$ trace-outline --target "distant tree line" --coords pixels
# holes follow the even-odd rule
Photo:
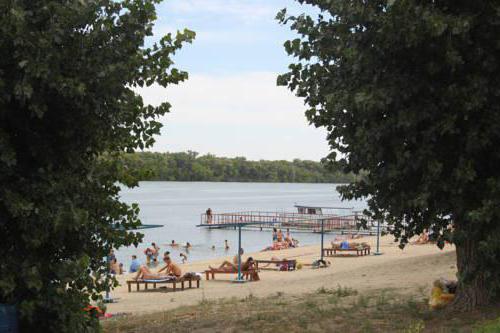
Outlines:
[[[220,157],[210,154],[200,156],[197,152],[189,151],[187,152],[165,153],[143,152],[130,153],[121,155],[120,161],[127,170],[143,180],[182,181],[249,182],[286,182],[309,183],[344,183],[353,181],[353,176],[339,172],[328,170],[325,165],[320,162],[296,159],[291,162],[283,160],[270,161],[266,160],[252,161],[242,157],[230,158]]]

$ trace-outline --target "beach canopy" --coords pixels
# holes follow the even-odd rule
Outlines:
[[[146,229],[159,228],[164,226],[165,225],[147,224],[141,224],[140,226],[130,229],[127,230],[137,230]],[[112,303],[115,301],[110,297],[109,290],[106,290],[106,294],[104,300],[105,303]],[[108,265],[108,275],[109,273],[109,256],[107,256],[106,259],[106,261]],[[125,229],[122,227],[120,227],[120,229]]]
[[[165,225],[148,224],[143,224],[137,227],[132,230],[148,229],[163,227]]]
[[[238,228],[238,249],[237,253],[238,257],[238,276],[235,282],[241,282],[239,283],[246,281],[242,278],[241,271],[241,228],[248,225],[271,225],[278,224],[278,222],[237,222],[233,223],[211,224],[201,224],[196,227],[210,227],[208,228],[231,227]]]

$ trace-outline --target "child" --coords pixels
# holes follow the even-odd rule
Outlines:
[[[181,260],[183,264],[186,262],[187,262],[188,258],[186,254],[182,253],[180,253],[180,257],[182,258]]]

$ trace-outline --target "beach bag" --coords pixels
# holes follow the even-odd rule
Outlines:
[[[279,271],[287,271],[289,270],[289,266],[288,263],[282,263],[279,268]]]
[[[437,309],[442,308],[446,306],[454,300],[455,295],[453,294],[448,293],[444,293],[442,288],[440,287],[434,286],[431,292],[431,297],[429,301],[429,306],[433,309]]]

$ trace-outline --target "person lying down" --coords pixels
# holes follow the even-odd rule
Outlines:
[[[217,270],[233,272],[237,272],[238,268],[237,264],[233,263],[230,262],[226,260],[219,267],[215,267],[209,266],[210,271],[211,270]],[[252,257],[249,257],[243,264],[242,262],[241,269],[242,271],[246,271],[254,267],[254,263],[255,263]]]
[[[166,265],[156,273],[151,272],[151,271],[147,266],[143,265],[139,268],[136,277],[135,275],[134,280],[161,280],[171,278],[178,278],[182,276],[182,272],[179,266],[173,262],[169,256],[164,256],[163,260]],[[162,274],[163,270],[166,272]]]

